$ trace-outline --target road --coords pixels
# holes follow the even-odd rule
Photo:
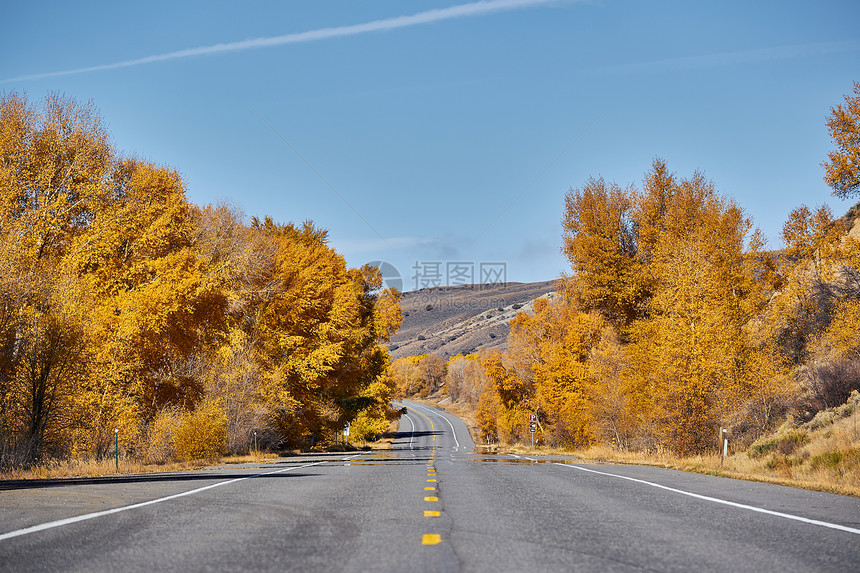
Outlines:
[[[392,450],[359,453],[303,455],[263,464],[222,466],[194,472],[140,475],[29,484],[0,483],[0,571],[486,571],[857,571],[860,565],[860,499],[817,492],[648,467],[586,464],[572,458],[524,457],[476,454],[463,421],[434,408],[407,402],[408,410]]]

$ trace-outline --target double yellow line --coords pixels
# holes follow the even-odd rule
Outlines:
[[[435,444],[431,450],[430,457],[426,465],[427,473],[426,484],[424,488],[425,493],[433,493],[433,495],[425,495],[424,501],[430,503],[436,503],[439,501],[438,494],[436,490],[437,476],[435,465]],[[436,545],[441,543],[441,534],[429,533],[422,536],[422,545]],[[422,416],[430,423],[432,440],[434,442],[436,441],[435,430],[435,425],[431,419],[416,409],[411,410]],[[442,513],[438,510],[424,510],[423,517],[439,517]]]

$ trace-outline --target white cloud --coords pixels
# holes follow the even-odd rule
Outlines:
[[[434,23],[449,20],[481,16],[505,11],[509,11],[556,3],[560,0],[484,0],[476,2],[420,12],[409,16],[401,16],[377,20],[365,23],[336,27],[324,28],[297,33],[203,46],[113,63],[61,71],[36,74],[0,80],[0,84],[15,81],[31,80],[131,67],[163,61],[218,54],[316,41],[391,30]]]

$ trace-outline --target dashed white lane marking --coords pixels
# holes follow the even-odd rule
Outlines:
[[[404,414],[404,415],[410,423],[412,428],[410,435],[410,439],[409,446],[410,449],[413,449],[413,443],[415,426],[413,421],[412,420],[408,415],[409,414]]]
[[[860,535],[860,529],[784,513],[739,503],[703,495],[690,492],[670,487],[640,479],[591,469],[575,465],[559,463],[554,463],[557,465],[582,471],[626,480],[650,486],[695,498],[716,503],[792,520]]]

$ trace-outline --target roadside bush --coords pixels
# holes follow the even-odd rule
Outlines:
[[[174,440],[176,431],[182,420],[182,416],[174,410],[170,409],[166,409],[159,412],[149,427],[147,434],[147,445],[144,458],[146,462],[161,464],[171,461],[175,458],[174,445]]]
[[[780,453],[787,455],[792,453],[799,447],[809,442],[809,438],[805,430],[798,430],[789,432],[781,436],[779,440],[778,447]]]
[[[748,456],[753,459],[757,459],[771,452],[777,452],[785,456],[793,453],[801,446],[806,445],[809,441],[809,437],[806,431],[802,429],[794,429],[782,432],[775,436],[768,436],[755,441],[747,451]]]
[[[753,459],[757,459],[776,449],[778,443],[778,439],[771,437],[760,439],[753,443],[747,452],[748,456]]]
[[[176,457],[182,461],[197,459],[214,459],[225,453],[227,442],[227,416],[218,402],[208,402],[201,404],[198,408],[184,416],[174,435],[173,444]]]
[[[815,417],[803,426],[807,428],[811,431],[830,425],[841,419],[852,415],[860,403],[860,392],[854,390],[844,404],[838,408],[822,411],[816,414]]]
[[[824,452],[815,456],[810,460],[810,464],[813,469],[817,469],[822,467],[830,469],[834,468],[840,464],[844,458],[844,454],[839,451],[827,451],[829,452]]]
[[[765,464],[765,467],[770,470],[781,473],[785,477],[792,478],[795,472],[803,463],[803,459],[799,457],[795,457],[775,454],[769,458]]]
[[[361,410],[355,417],[351,423],[350,429],[351,441],[360,440],[372,440],[387,431],[391,422],[387,418],[373,415],[367,410]]]
[[[494,442],[498,441],[499,437],[499,432],[497,420],[501,406],[500,405],[494,391],[491,387],[486,387],[480,394],[477,402],[475,414],[475,421],[480,433],[480,438],[482,443],[487,440]]]
[[[807,389],[807,396],[804,406],[808,413],[809,419],[819,411],[838,406],[846,402],[854,390],[860,390],[860,360],[856,359],[850,360],[843,360],[812,366],[806,372],[804,383]]]

